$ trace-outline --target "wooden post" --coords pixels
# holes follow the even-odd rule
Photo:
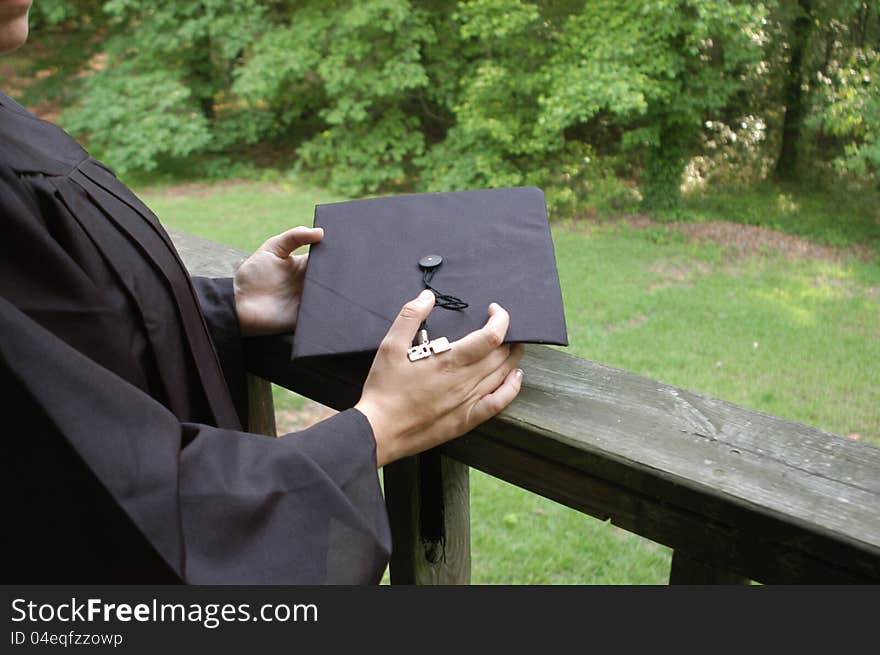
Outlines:
[[[271,383],[262,378],[248,374],[247,379],[248,409],[248,432],[277,436]]]
[[[469,466],[441,455],[441,470],[445,516],[445,530],[446,534],[445,557],[439,557],[422,543],[419,533],[419,457],[410,457],[383,468],[384,489],[391,527],[393,547],[390,568],[391,584],[424,585],[469,584],[471,571],[469,501]]]
[[[709,565],[684,555],[680,550],[675,550],[673,554],[669,581],[670,585],[748,585],[752,582],[747,578],[727,570]]]

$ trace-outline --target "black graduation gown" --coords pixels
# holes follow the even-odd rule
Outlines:
[[[38,119],[0,91],[0,416],[4,488],[0,582],[301,584],[378,582],[390,553],[390,531],[375,464],[375,444],[367,418],[352,408],[302,432],[277,439],[243,432],[244,361],[229,279],[190,278],[156,217],[106,168],[55,126]]]

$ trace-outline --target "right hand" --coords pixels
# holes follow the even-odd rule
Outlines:
[[[462,435],[503,410],[519,393],[523,372],[516,367],[523,353],[523,345],[503,345],[509,323],[509,314],[495,302],[489,306],[489,317],[485,326],[452,343],[451,350],[414,362],[408,361],[407,352],[423,320],[427,318],[434,305],[434,295],[426,289],[415,299],[404,305],[379,348],[366,381],[360,401],[354,406],[369,419],[376,441],[377,466],[381,467],[398,459],[418,453]]]

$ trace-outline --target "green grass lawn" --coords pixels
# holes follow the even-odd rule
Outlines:
[[[664,226],[641,230],[623,224],[591,225],[555,223],[554,237],[571,343],[569,352],[680,386],[880,445],[880,262],[808,260],[790,261],[771,253],[743,258],[718,245],[692,242]],[[473,557],[474,583],[665,583],[668,573],[670,550],[474,471],[471,484]],[[328,193],[290,182],[250,182],[171,189],[150,186],[140,193],[167,225],[245,248],[254,249],[265,237],[296,224],[311,224],[314,203],[337,199]],[[766,191],[767,223],[839,244],[876,238],[871,217],[862,215],[865,206],[840,205],[859,216],[837,216],[813,196],[801,203],[803,226],[789,203],[781,211],[774,191]],[[719,200],[689,200],[688,210],[702,218],[736,218],[736,212]],[[759,192],[745,199],[750,223],[761,224]],[[290,407],[297,402],[279,393],[280,405]],[[834,228],[833,220],[850,221],[849,227]],[[780,211],[788,217],[786,224],[778,224]],[[726,202],[735,206],[736,196],[729,195]],[[798,195],[786,201],[798,205]]]
[[[335,201],[343,199],[326,191],[288,182],[258,182],[241,180],[219,183],[195,183],[180,185],[151,187],[141,190],[140,195],[165,224],[183,230],[251,251],[257,248],[268,237],[297,225],[313,225],[315,204]]]

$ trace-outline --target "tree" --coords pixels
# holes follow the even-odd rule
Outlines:
[[[443,142],[436,145],[422,162],[430,185],[441,187],[532,182],[552,186],[570,170],[582,170],[592,144],[579,142],[575,136],[593,131],[591,124],[610,119],[618,125],[619,146],[645,161],[642,186],[647,206],[673,207],[678,201],[681,174],[705,119],[722,110],[739,88],[746,68],[760,59],[761,49],[749,36],[762,19],[762,11],[745,2],[664,0],[653,2],[599,0],[586,3],[570,3],[565,7],[571,11],[551,12],[549,3],[541,6],[516,0],[474,0],[460,3],[457,15],[465,52],[481,51],[463,74],[461,91],[452,109],[456,121]]]
[[[776,178],[785,179],[792,178],[796,170],[798,159],[798,148],[801,138],[802,127],[806,112],[804,92],[804,59],[815,20],[812,14],[813,8],[812,0],[797,0],[797,2],[783,2],[782,6],[785,12],[790,14],[789,23],[789,39],[788,48],[789,52],[783,89],[784,118],[782,123],[780,151],[774,171]]]
[[[154,168],[159,157],[168,155],[177,157],[226,145],[242,131],[241,125],[246,119],[235,108],[219,117],[215,108],[226,101],[233,70],[243,50],[266,26],[264,10],[256,0],[201,0],[197,2],[177,2],[173,0],[109,0],[102,5],[106,21],[101,57],[91,62],[76,105],[63,113],[61,120],[68,129],[88,137],[91,147],[122,171]]]
[[[821,150],[812,147],[811,155],[819,160],[836,158],[843,169],[852,164],[852,171],[865,172],[858,163],[859,158],[841,157],[841,149],[853,150],[853,143],[846,143],[847,134],[861,141],[872,130],[860,128],[850,129],[848,125],[856,106],[870,110],[874,95],[880,92],[879,85],[860,82],[867,76],[871,79],[870,69],[878,47],[878,2],[862,0],[778,0],[771,8],[769,32],[773,35],[765,50],[765,60],[775,84],[763,91],[764,97],[755,99],[769,114],[781,112],[779,124],[779,148],[773,175],[783,181],[798,177],[802,152],[821,142]],[[773,87],[781,90],[780,95],[772,92]]]
[[[852,2],[848,20],[836,23],[829,42],[833,44],[833,52],[827,56],[828,62],[818,75],[816,111],[809,121],[809,126],[818,134],[829,134],[838,139],[841,148],[835,151],[835,162],[840,170],[862,176],[868,176],[880,171],[880,4],[873,2]]]
[[[651,0],[333,0],[197,0],[44,0],[35,11],[36,27],[54,34],[47,58],[62,62],[38,87],[64,98],[63,125],[89,139],[91,148],[119,170],[150,169],[169,157],[216,153],[238,156],[248,146],[272,147],[296,156],[298,167],[350,196],[400,189],[443,189],[528,184],[545,187],[552,206],[572,205],[618,175],[638,182],[645,207],[664,210],[677,206],[683,168],[696,155],[703,154],[705,124],[732,124],[748,114],[769,124],[778,177],[794,176],[802,153],[837,162],[840,169],[865,175],[876,169],[878,13],[876,0]]]
[[[285,113],[283,122],[291,124],[300,120],[307,109],[313,110],[319,120],[297,149],[301,166],[325,172],[327,180],[335,187],[348,194],[370,192],[405,181],[411,161],[423,152],[424,140],[420,98],[430,83],[422,58],[422,49],[438,40],[427,11],[405,0],[365,0],[332,4],[315,0],[292,7],[284,22],[255,43],[252,56],[242,68],[234,89],[252,107],[264,104],[278,107],[293,99],[297,110]]]

